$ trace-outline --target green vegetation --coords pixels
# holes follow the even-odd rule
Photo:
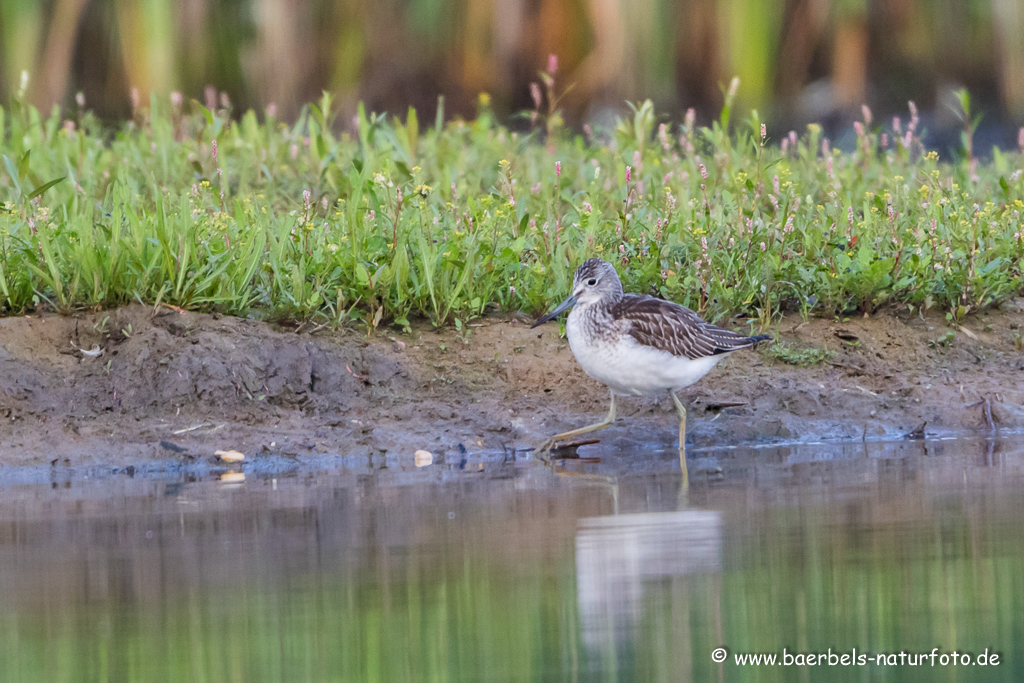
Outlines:
[[[768,350],[771,357],[784,363],[800,367],[807,367],[820,364],[829,360],[833,353],[826,348],[802,347],[781,341],[777,341],[770,346]]]
[[[689,305],[712,319],[745,314],[766,325],[783,310],[830,314],[900,303],[946,310],[956,319],[1024,291],[1021,215],[1024,196],[1020,154],[994,151],[992,161],[943,163],[919,144],[916,115],[893,131],[859,122],[856,150],[848,154],[832,148],[816,126],[773,142],[756,115],[729,125],[732,89],[721,118],[709,128],[666,122],[659,125],[650,102],[639,106],[612,131],[573,135],[543,114],[534,118],[534,130],[517,133],[497,124],[484,95],[475,120],[422,125],[411,108],[404,120],[360,112],[350,134],[331,118],[332,102],[327,95],[291,125],[249,111],[234,121],[228,111],[156,98],[113,135],[88,113],[40,113],[20,100],[0,111],[0,312],[17,313],[43,306],[66,312],[136,301],[243,315],[404,326],[416,315],[440,325],[481,315],[490,308],[536,312],[567,293],[575,266],[590,255],[615,261],[629,290],[649,292]]]

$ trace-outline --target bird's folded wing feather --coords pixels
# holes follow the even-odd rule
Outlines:
[[[628,333],[640,344],[668,352],[675,356],[688,358],[692,360],[725,353],[752,345],[752,339],[706,322],[690,309],[675,303],[647,296],[626,295],[617,304],[613,314],[617,320],[628,324]]]

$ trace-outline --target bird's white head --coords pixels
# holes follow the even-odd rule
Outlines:
[[[531,327],[535,327],[554,318],[558,315],[576,305],[590,305],[603,300],[614,301],[622,296],[623,292],[620,279],[613,266],[608,262],[598,258],[590,258],[575,270],[572,293],[554,309],[537,320]]]
[[[587,260],[577,268],[574,275],[573,294],[577,304],[591,304],[603,300],[616,300],[622,296],[623,291],[620,279],[614,267],[607,261],[597,258],[592,258]]]

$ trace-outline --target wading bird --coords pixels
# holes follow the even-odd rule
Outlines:
[[[675,392],[698,381],[731,352],[755,346],[770,335],[744,336],[704,321],[693,311],[681,305],[649,296],[624,293],[619,276],[611,263],[592,257],[579,266],[575,273],[571,295],[530,327],[537,327],[571,308],[567,323],[568,340],[573,354],[585,373],[608,387],[612,396],[608,416],[601,422],[554,435],[536,451],[544,460],[557,443],[611,425],[615,419],[615,395],[643,395],[668,390],[679,414],[679,457],[684,479],[687,474],[685,458],[686,411]]]

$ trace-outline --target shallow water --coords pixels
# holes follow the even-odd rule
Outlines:
[[[343,458],[256,461],[232,473],[210,465],[122,470],[0,469],[0,681],[438,681],[519,680],[758,681],[830,680],[1015,681],[1024,677],[1024,440],[1015,438],[799,446],[691,452],[689,490],[681,492],[675,452],[600,453],[600,462],[571,462],[556,473],[534,462],[464,458],[417,468],[411,456],[373,463]],[[826,654],[824,663],[813,666],[740,666],[735,655],[784,652]],[[933,652],[936,662],[841,665],[839,656]],[[940,656],[953,651],[999,655],[998,664],[942,666]],[[718,647],[727,648],[724,663],[711,661]]]

